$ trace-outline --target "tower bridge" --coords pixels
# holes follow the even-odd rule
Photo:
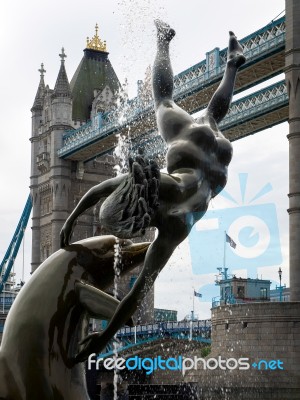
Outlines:
[[[106,45],[99,46],[97,33],[84,51],[85,55],[69,85],[64,63],[65,55],[62,50],[60,70],[54,90],[44,84],[44,69],[42,65],[40,82],[32,110],[33,127],[31,140],[32,155],[30,195],[13,239],[1,265],[0,291],[5,285],[32,207],[33,211],[32,224],[32,271],[36,269],[44,259],[59,248],[59,233],[62,225],[78,200],[91,186],[110,177],[112,173],[113,161],[108,155],[116,144],[118,134],[130,133],[135,147],[138,139],[164,152],[162,140],[156,136],[153,104],[149,102],[145,104],[139,96],[124,103],[121,108],[108,111],[117,93],[119,83],[107,57]],[[285,71],[286,81],[278,82],[240,99],[233,103],[227,116],[222,123],[222,130],[233,141],[255,133],[284,121],[289,120],[290,166],[289,212],[290,218],[290,250],[291,312],[286,316],[287,307],[279,307],[284,318],[287,335],[296,335],[297,318],[292,313],[300,298],[300,276],[299,272],[300,258],[299,244],[300,236],[300,144],[299,88],[300,70],[300,5],[296,0],[287,0],[287,16],[270,23],[261,29],[242,39],[247,61],[238,74],[236,84],[236,94]],[[146,354],[157,351],[165,342],[168,348],[176,344],[176,349],[186,349],[187,341],[192,346],[210,342],[210,324],[198,321],[191,326],[174,323],[164,327],[143,322],[137,328],[123,328],[117,334],[121,345],[120,352],[125,355]],[[226,49],[220,50],[216,48],[206,54],[206,59],[177,75],[175,79],[175,101],[190,113],[196,113],[204,108],[221,79],[226,61]],[[224,310],[224,315],[214,317],[215,336],[212,341],[232,351],[234,347],[250,343],[249,354],[253,354],[250,336],[253,321],[258,319],[254,309],[243,326],[244,341],[227,338],[234,332],[241,336],[241,324],[234,324],[234,318]],[[276,304],[265,326],[266,313],[264,308],[259,316],[260,322],[256,324],[263,333],[274,330],[274,350],[278,344],[277,338],[284,327],[279,327],[277,332],[278,309]],[[94,212],[81,217],[73,240],[99,233]],[[299,382],[297,364],[298,350],[291,339],[289,356],[294,366],[291,373]],[[88,82],[89,87],[83,99],[81,89],[86,77],[83,71],[94,71],[93,80]],[[151,316],[147,310],[153,309],[153,292],[144,313],[138,321],[151,320]],[[88,162],[100,155],[99,164]],[[133,276],[125,281],[124,288],[129,290],[129,282]],[[112,349],[108,347],[104,357],[111,355]],[[3,326],[3,317],[0,322],[0,333]],[[228,318],[232,326],[228,330]]]
[[[144,103],[138,96],[128,101],[116,110],[102,114],[98,114],[86,124],[75,130],[70,130],[63,136],[63,146],[58,151],[59,157],[77,161],[87,161],[111,150],[115,147],[117,140],[116,134],[127,134],[130,128],[130,137],[134,140],[146,133],[155,131],[156,127],[153,102]],[[247,61],[241,68],[237,76],[235,88],[235,93],[241,92],[283,72],[284,65],[285,33],[285,16],[240,40],[243,46]],[[227,59],[227,48],[222,50],[216,48],[206,54],[206,58],[200,62],[177,75],[174,80],[174,99],[179,105],[191,114],[195,113],[206,107],[222,78]],[[232,105],[227,121],[222,123],[230,140],[235,140],[282,122],[288,119],[288,109],[287,104],[276,105],[272,102],[265,103],[264,115],[269,117],[259,118],[261,112],[256,108],[257,114],[253,113],[254,107],[248,96]],[[272,86],[268,89],[259,91],[252,95],[251,99],[257,101],[274,87]],[[248,107],[255,122],[246,125],[252,118],[244,118]],[[233,128],[242,123],[237,130]],[[239,112],[242,103],[244,109]],[[273,113],[275,107],[277,112]]]
[[[288,120],[288,95],[285,81],[282,80],[274,84],[233,102],[226,116],[219,125],[221,130],[230,141],[234,141],[263,130]],[[158,154],[165,153],[167,149],[166,144],[162,138],[154,130],[143,135],[137,140],[133,141],[132,151],[137,151],[141,142],[144,150],[144,154],[149,156]]]
[[[120,85],[109,61],[106,46],[94,47],[88,43],[84,56],[70,84],[67,77],[64,51],[60,54],[61,64],[56,84],[53,90],[44,84],[45,69],[42,64],[40,82],[32,110],[33,118],[32,149],[31,197],[33,208],[32,270],[34,270],[46,257],[59,248],[59,233],[62,225],[69,213],[83,193],[96,183],[111,176],[113,163],[110,158],[101,157],[97,168],[89,162],[99,156],[109,154],[116,144],[118,134],[130,132],[133,150],[139,141],[160,152],[164,151],[164,143],[156,133],[156,127],[152,101],[145,102],[141,96],[123,102],[122,107],[110,111]],[[236,140],[287,120],[289,116],[288,89],[284,80],[263,88],[234,102],[221,126],[226,135],[231,141]],[[286,21],[283,17],[272,22],[241,40],[247,60],[239,72],[236,81],[236,94],[283,72],[285,67]],[[207,53],[205,59],[177,75],[175,79],[175,99],[179,105],[191,113],[195,113],[204,108],[220,81],[226,64],[227,48],[223,49],[216,48]],[[94,215],[88,214],[80,219],[73,240],[93,235],[97,229]],[[93,81],[89,81],[85,71],[92,71]],[[92,41],[101,44],[97,32]],[[82,91],[83,84],[87,85],[86,92]],[[7,276],[7,271],[3,270],[2,276]],[[5,283],[2,278],[1,286]],[[86,121],[88,115],[90,120]]]

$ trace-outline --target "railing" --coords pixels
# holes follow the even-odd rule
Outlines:
[[[223,74],[227,61],[227,48],[220,50],[217,48],[207,54],[206,60],[204,60],[179,74],[174,79],[174,90],[175,98],[185,95],[189,92],[194,90],[201,86],[207,85],[212,79],[215,80],[218,76]],[[243,46],[244,53],[247,60],[245,66],[253,61],[257,58],[261,58],[272,51],[285,45],[285,16],[268,25],[246,37],[241,40],[240,42]]]
[[[137,96],[135,98],[126,102],[119,108],[113,111],[103,114],[99,113],[94,119],[78,129],[66,133],[63,137],[63,147],[58,151],[58,155],[62,157],[96,141],[129,124],[142,118],[153,112],[153,102],[145,103],[140,100]],[[224,71],[227,59],[227,48],[220,50],[217,48],[206,54],[206,59],[175,76],[174,81],[174,94],[175,100],[188,95],[207,86],[212,82],[220,78]],[[283,17],[255,32],[241,40],[246,55],[247,61],[243,68],[252,63],[284,47],[285,43],[285,18]]]
[[[215,296],[217,297],[213,297],[212,300],[212,308],[215,308],[220,306],[221,304],[221,300],[222,300],[220,296]]]
[[[288,104],[288,96],[285,81],[283,80],[276,83],[237,101],[232,104],[226,116],[220,124],[220,128],[223,130],[238,124],[255,116],[260,115],[268,111]]]
[[[198,321],[189,322],[191,321],[171,322],[165,322],[157,323],[153,324],[141,325],[134,327],[125,327],[118,331],[117,337],[120,338],[127,336],[128,337],[136,335],[164,335],[165,333],[184,332],[191,330],[204,333],[211,330],[211,320],[202,320]]]
[[[269,302],[270,298],[263,297],[257,298],[240,298],[233,295],[230,295],[225,298],[223,298],[219,296],[214,297],[212,300],[212,308],[215,308],[222,305],[241,304],[245,304],[261,302]]]

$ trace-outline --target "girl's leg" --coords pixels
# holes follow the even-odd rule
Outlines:
[[[167,142],[178,135],[186,125],[189,125],[195,121],[190,115],[174,103],[173,98],[173,74],[169,52],[169,44],[176,32],[168,25],[159,20],[155,21],[157,29],[157,52],[153,67],[152,83],[158,129],[163,137]]]
[[[243,50],[234,33],[230,31],[230,37],[229,41],[227,63],[224,75],[222,80],[218,88],[209,103],[205,114],[214,119],[218,123],[224,118],[228,110],[231,103],[234,87],[236,75],[239,67],[244,64],[246,60],[243,54]]]
[[[163,100],[173,100],[173,73],[170,59],[169,50],[169,44],[172,39],[175,35],[175,31],[166,24],[159,20],[156,20],[155,23],[157,30],[157,50],[156,57],[154,62],[153,69],[152,83],[154,99],[156,108],[160,105]]]

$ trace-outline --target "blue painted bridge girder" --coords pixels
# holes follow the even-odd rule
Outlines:
[[[154,131],[156,127],[154,113],[153,102],[143,103],[138,96],[128,101],[120,108],[108,113],[96,115],[93,120],[76,130],[66,132],[63,138],[63,146],[58,152],[59,157],[81,161],[86,161],[113,149],[117,141],[116,134],[127,134],[130,126],[130,137],[135,139],[147,132]],[[235,94],[244,90],[283,72],[284,64],[285,34],[285,20],[283,16],[241,40],[247,60],[237,75]],[[175,100],[180,106],[192,114],[206,107],[207,103],[216,89],[223,75],[226,63],[227,48],[221,50],[217,48],[206,54],[206,59],[177,75],[174,80]],[[257,132],[256,127],[253,131],[250,124],[250,131],[245,133],[241,130],[234,133],[234,139]],[[277,123],[275,118],[274,122],[271,119],[265,127],[271,126]],[[236,124],[232,118],[232,127]],[[271,109],[273,104],[269,103]],[[238,114],[235,114],[236,120]]]
[[[18,224],[12,239],[10,243],[3,259],[0,265],[0,295],[2,292],[4,288],[5,290],[5,285],[8,280],[20,247],[27,225],[32,208],[32,200],[30,195],[29,195],[26,202],[25,206]]]
[[[238,100],[232,104],[228,113],[220,124],[220,129],[230,141],[234,141],[268,128],[280,123],[288,120],[288,96],[285,81],[283,80]],[[138,148],[142,145],[144,154],[153,157],[162,155],[161,159],[162,161],[167,150],[166,144],[160,135],[153,131],[152,133],[143,135],[136,140],[132,145],[132,153],[137,152]]]
[[[198,321],[164,322],[145,325],[140,325],[132,328],[128,327],[123,328],[116,334],[116,344],[110,342],[107,346],[105,352],[100,354],[99,358],[103,358],[111,357],[117,350],[117,353],[125,357],[135,354],[147,353],[149,349],[153,356],[155,345],[158,345],[158,349],[162,352],[161,346],[166,342],[166,347],[171,345],[172,341],[176,343],[176,347],[179,343],[183,343],[183,347],[186,348],[187,342],[192,342],[191,345],[194,346],[201,343],[207,345],[211,343],[211,320],[200,320]]]

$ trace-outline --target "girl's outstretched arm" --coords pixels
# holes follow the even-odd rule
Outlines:
[[[74,223],[79,216],[88,209],[96,205],[101,198],[107,197],[122,183],[127,176],[126,174],[113,178],[109,179],[93,187],[84,195],[65,222],[60,233],[60,244],[61,248],[66,247],[69,243]]]

